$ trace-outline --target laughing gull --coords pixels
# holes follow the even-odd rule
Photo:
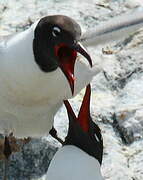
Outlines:
[[[11,37],[3,37],[0,43],[0,81],[1,85],[0,92],[0,132],[3,133],[8,134],[12,132],[17,137],[24,137],[26,136],[37,137],[46,135],[52,127],[54,116],[63,103],[63,100],[71,97],[80,91],[91,79],[98,72],[91,68],[92,62],[90,57],[84,48],[80,45],[79,41],[81,34],[80,26],[72,19],[66,16],[60,15],[55,15],[53,16],[48,16],[41,19],[28,29]],[[85,58],[78,60],[77,53],[81,54]],[[87,59],[89,63],[85,63],[85,59]]]
[[[17,137],[25,137],[29,136],[34,137],[38,137],[46,135],[52,127],[55,114],[63,104],[63,100],[70,98],[77,94],[81,89],[85,87],[100,70],[95,65],[91,69],[92,62],[90,57],[82,45],[83,44],[87,46],[100,44],[109,39],[108,36],[114,35],[114,39],[119,38],[117,35],[121,30],[125,30],[126,34],[129,32],[134,31],[142,25],[143,21],[143,16],[139,11],[140,17],[136,15],[139,18],[128,18],[127,14],[124,18],[120,18],[111,26],[111,22],[105,24],[105,26],[100,26],[95,29],[97,30],[89,31],[81,36],[81,28],[74,20],[66,16],[60,15],[49,16],[42,18],[31,26],[29,29],[11,36],[1,37],[0,46],[0,85],[1,83],[0,92],[0,133],[7,135],[12,132]]]
[[[103,141],[100,129],[97,124],[95,124],[92,120],[90,116],[90,93],[91,95],[90,85],[88,85],[86,91],[81,107],[77,118],[73,111],[71,106],[67,100],[64,102],[66,107],[69,119],[69,126],[68,133],[65,139],[65,141],[62,147],[57,151],[50,164],[46,175],[46,180],[60,180],[58,179],[65,180],[103,180],[103,178],[101,174],[100,167],[102,163],[103,149]]]

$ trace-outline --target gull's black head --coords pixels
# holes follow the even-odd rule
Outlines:
[[[94,157],[98,160],[100,164],[102,163],[103,149],[103,141],[100,128],[99,129],[98,125],[93,122],[90,115],[90,98],[91,90],[90,85],[88,85],[86,91],[81,107],[79,112],[78,117],[76,117],[72,109],[72,108],[67,100],[65,101],[64,102],[65,105],[68,113],[69,121],[69,125],[68,134],[65,140],[64,145],[74,145],[78,147],[90,155]]]
[[[70,85],[73,94],[74,90],[74,79],[75,81],[74,73],[74,69],[75,61],[77,56],[77,52],[83,55],[87,59],[91,66],[92,66],[92,62],[90,57],[86,51],[80,46],[79,41],[81,34],[81,29],[79,25],[72,19],[66,16],[60,15],[56,15],[52,16],[48,16],[41,19],[38,23],[35,29],[34,36],[33,45],[33,49],[36,63],[37,63],[42,71],[46,72],[50,72],[56,70],[59,66],[65,75]]]

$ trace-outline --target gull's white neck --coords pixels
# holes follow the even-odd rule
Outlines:
[[[22,32],[21,32],[10,38],[8,42],[5,45],[3,50],[4,52],[3,58],[6,60],[2,63],[5,63],[4,66],[7,70],[8,71],[13,72],[13,76],[15,75],[16,77],[17,73],[23,74],[23,75],[27,73],[32,75],[35,72],[37,74],[38,69],[40,73],[40,71],[34,59],[33,48],[33,44],[34,32],[32,27]]]

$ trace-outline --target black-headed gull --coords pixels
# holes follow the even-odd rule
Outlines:
[[[68,101],[64,102],[66,107],[69,119],[69,126],[68,133],[66,137],[62,147],[57,151],[50,164],[46,175],[46,179],[49,180],[77,180],[75,179],[82,180],[103,180],[103,179],[100,168],[102,162],[103,150],[103,141],[100,129],[97,124],[94,123],[91,118],[90,113],[90,96],[91,92],[90,85],[88,85],[86,91],[81,107],[77,118],[73,111],[71,106]]]

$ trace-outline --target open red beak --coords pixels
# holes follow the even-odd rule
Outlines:
[[[91,58],[87,52],[82,48],[80,44],[76,43],[78,44],[74,44],[71,46],[67,45],[63,43],[60,44],[56,46],[55,47],[55,53],[58,58],[59,62],[59,65],[61,69],[65,75],[69,83],[72,93],[73,96],[74,92],[74,82],[76,78],[74,75],[74,69],[75,63],[77,56],[77,52],[84,56],[86,58],[92,68],[92,62]]]
[[[82,104],[80,108],[80,109],[77,119],[76,116],[73,111],[71,106],[68,101],[69,100],[65,100],[64,103],[66,107],[69,117],[69,118],[71,117],[80,124],[80,126],[84,132],[88,132],[90,128],[90,104],[91,88],[89,84],[86,89],[86,91],[83,99]]]
[[[91,91],[91,87],[89,84],[86,89],[86,90],[83,100],[78,116],[78,120],[80,124],[80,125],[82,128],[84,132],[88,132],[90,127],[90,101]]]

